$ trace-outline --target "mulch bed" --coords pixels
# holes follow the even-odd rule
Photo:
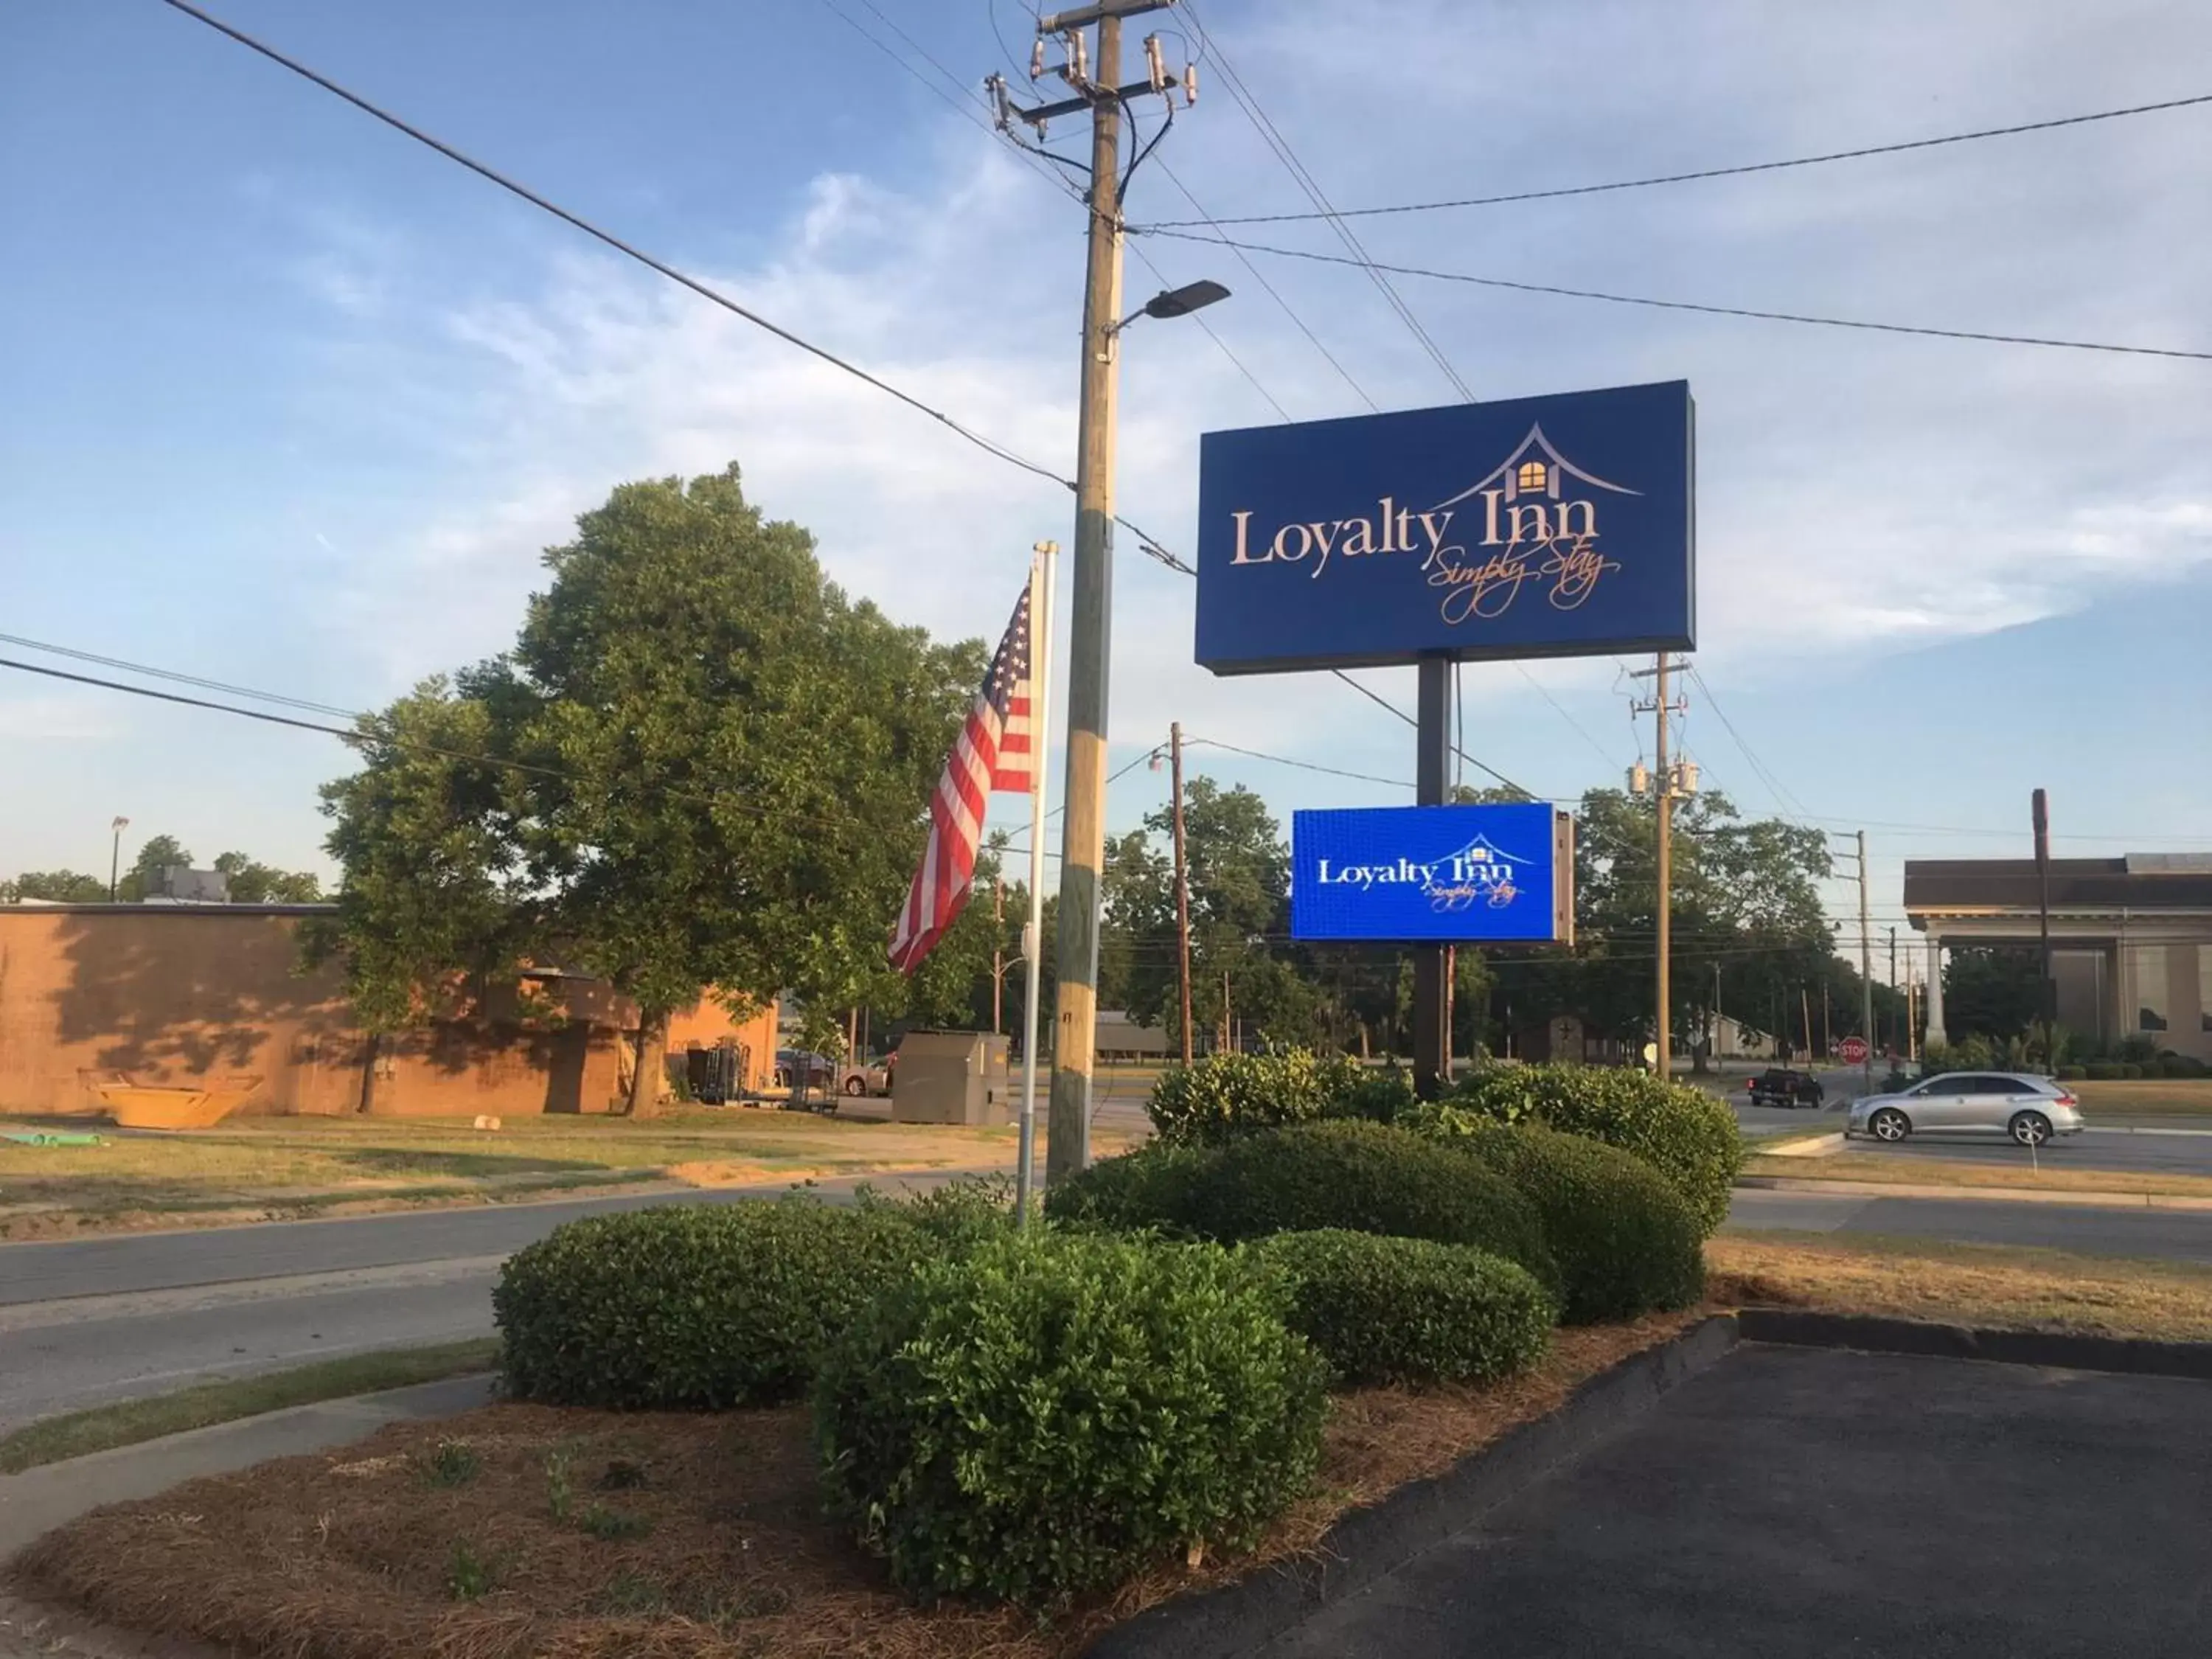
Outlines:
[[[1077,1653],[1103,1628],[1181,1592],[1219,1584],[1262,1565],[1314,1553],[1334,1521],[1407,1481],[1435,1474],[1516,1425],[1552,1411],[1586,1377],[1677,1334],[1695,1315],[1559,1333],[1549,1357],[1531,1373],[1486,1389],[1361,1389],[1338,1396],[1316,1488],[1249,1554],[1197,1566],[1166,1565],[1047,1625],[1015,1609],[910,1605],[880,1569],[822,1518],[805,1411],[797,1407],[713,1415],[606,1413],[507,1403],[433,1425],[392,1425],[356,1446],[189,1483],[156,1498],[97,1510],[37,1541],[11,1565],[16,1589],[137,1632],[194,1638],[282,1659],[1057,1659]]]

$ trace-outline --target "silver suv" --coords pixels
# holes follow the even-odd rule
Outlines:
[[[1844,1133],[1893,1144],[1917,1132],[2004,1133],[2022,1146],[2039,1146],[2055,1134],[2078,1134],[2085,1125],[2073,1092],[2048,1077],[2025,1073],[1954,1073],[1933,1076],[1900,1092],[1865,1097],[1852,1103]]]

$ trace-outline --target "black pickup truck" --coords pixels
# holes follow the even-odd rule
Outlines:
[[[1784,1068],[1771,1068],[1747,1080],[1751,1104],[1792,1109],[1799,1107],[1819,1109],[1824,1102],[1824,1091],[1819,1080],[1808,1073]]]

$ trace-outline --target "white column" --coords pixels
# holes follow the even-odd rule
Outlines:
[[[1948,1041],[1944,1028],[1942,966],[1942,942],[1939,935],[1931,927],[1926,939],[1926,1043],[1941,1044]]]

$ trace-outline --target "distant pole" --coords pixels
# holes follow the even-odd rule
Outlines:
[[[112,838],[111,865],[110,903],[118,902],[119,890],[119,851],[121,833],[129,826],[128,817],[118,816],[112,820]]]
[[[1801,1012],[1808,1066],[1808,1069],[1817,1053],[1814,1048],[1809,1010],[1809,988],[1801,984]]]
[[[1721,1003],[1721,965],[1717,960],[1713,964],[1712,1031],[1711,1041],[1717,1064],[1720,1060],[1723,1019]]]
[[[1005,969],[1003,957],[1003,879],[994,877],[994,944],[993,975],[994,984],[994,1035],[1003,1033],[1003,975]]]
[[[1897,952],[1897,929],[1893,925],[1887,927],[1889,966],[1888,970],[1888,980],[1893,993],[1899,988]],[[1891,1047],[1894,1049],[1894,1032],[1893,1029]]]
[[[1231,978],[1229,971],[1224,969],[1223,975],[1223,994],[1224,1050],[1231,1053],[1236,1052],[1235,1030],[1231,1000]]]
[[[1656,858],[1656,1030],[1655,1036],[1657,1074],[1662,1080],[1671,1077],[1670,987],[1670,878],[1672,780],[1668,755],[1668,653],[1661,651],[1657,656],[1656,681],[1656,722],[1655,787],[1657,791]]]
[[[1173,849],[1176,897],[1182,1063],[1188,1067],[1193,1060],[1191,962],[1188,883],[1186,860],[1182,734],[1179,722],[1170,723]]]
[[[1823,1012],[1821,1025],[1822,1052],[1825,1055],[1832,1053],[1834,1048],[1832,1024],[1830,984],[1824,975],[1823,988]]]
[[[2038,787],[2032,795],[2032,823],[2033,836],[2033,852],[2038,881],[2040,962],[2039,1011],[2042,1018],[2045,1061],[2055,1073],[2055,985],[2050,927],[2050,865],[2048,802],[2045,790]]]
[[[1863,1001],[1862,1023],[1867,1053],[1863,1070],[1868,1092],[1871,1092],[1874,1043],[1873,1003],[1871,987],[1871,950],[1869,910],[1869,870],[1865,832],[1862,829],[1856,836],[1859,883],[1859,911]]]

